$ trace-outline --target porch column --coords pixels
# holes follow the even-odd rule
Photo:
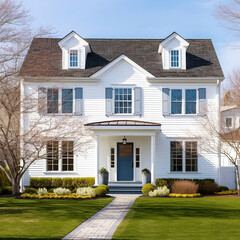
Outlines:
[[[96,138],[96,174],[95,181],[95,185],[99,185],[99,135],[97,135]]]
[[[155,184],[155,135],[152,135],[151,138],[151,183],[154,184]]]

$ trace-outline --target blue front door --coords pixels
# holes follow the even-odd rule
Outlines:
[[[121,144],[123,143],[117,143],[117,180],[120,181],[133,181],[133,143]]]

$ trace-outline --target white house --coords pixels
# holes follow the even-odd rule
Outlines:
[[[40,38],[34,39],[24,62],[20,73],[23,83],[23,94],[28,94],[30,89],[46,91],[48,109],[46,115],[54,113],[56,117],[67,114],[79,119],[85,119],[85,126],[94,132],[93,146],[84,157],[73,149],[71,142],[49,142],[47,148],[59,148],[66,145],[70,153],[65,162],[59,157],[38,160],[30,166],[23,179],[23,186],[29,186],[29,177],[95,177],[97,186],[99,168],[106,167],[110,174],[110,185],[119,182],[127,185],[133,183],[141,184],[141,170],[147,167],[151,172],[151,180],[154,184],[156,178],[214,178],[218,183],[220,179],[220,158],[218,154],[199,153],[197,138],[189,135],[189,131],[199,133],[199,123],[204,115],[211,115],[218,116],[220,108],[219,94],[220,84],[224,77],[211,39],[184,39],[175,32],[164,39],[84,39],[73,31],[62,39],[52,38]],[[27,121],[22,123],[26,129],[34,114],[30,114]],[[209,104],[215,107],[209,111],[205,107]],[[35,98],[40,97],[36,93]]]

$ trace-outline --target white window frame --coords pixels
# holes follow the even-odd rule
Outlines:
[[[181,61],[182,63],[181,58],[181,49],[179,48],[175,48],[173,49],[169,49],[169,65],[170,69],[181,69]],[[171,61],[172,51],[178,51],[179,60],[178,58],[179,61],[178,64],[178,67],[172,67],[171,65]]]
[[[112,108],[113,115],[117,116],[120,115],[120,116],[124,115],[127,116],[125,115],[133,116],[134,114],[134,89],[133,87],[125,86],[116,86],[118,87],[113,87],[113,105],[112,103],[113,107],[112,105],[113,110]],[[132,89],[132,113],[115,113],[115,89]]]
[[[47,157],[46,155],[45,166],[45,173],[62,173],[60,174],[69,173],[77,173],[75,172],[76,170],[76,157],[74,143],[73,146],[73,170],[71,171],[62,171],[62,142],[65,141],[71,141],[75,142],[74,141],[73,139],[65,139],[57,141],[58,143],[58,158],[59,156],[58,163],[58,170],[56,171],[48,171],[47,168]],[[47,144],[46,146],[46,149],[45,150],[47,154]],[[48,140],[51,141],[55,141],[53,140]]]
[[[69,49],[68,54],[68,67],[71,69],[76,69],[80,68],[80,50],[78,49]],[[78,55],[77,54],[78,57],[77,66],[70,66],[70,52],[72,51],[77,51]]]
[[[170,116],[197,116],[199,112],[199,93],[198,88],[190,88],[192,87],[185,88],[181,88],[175,87],[177,88],[170,88],[170,92],[169,97],[170,101]],[[173,114],[171,113],[172,111],[172,103],[171,98],[172,94],[172,90],[182,90],[182,113],[180,114]],[[186,90],[196,90],[196,113],[194,114],[186,114]]]
[[[172,174],[179,173],[190,174],[199,173],[199,142],[195,139],[187,139],[189,140],[183,139],[171,139],[169,142],[169,153],[170,153],[169,157],[170,161],[170,173]],[[197,156],[198,154],[197,161],[197,171],[186,171],[186,142],[197,142]],[[182,142],[182,171],[171,171],[171,142]]]
[[[233,129],[234,124],[233,120],[234,120],[233,116],[228,116],[226,117],[225,118],[225,127],[228,129]],[[227,119],[231,119],[231,123],[232,123],[230,127],[227,126]]]

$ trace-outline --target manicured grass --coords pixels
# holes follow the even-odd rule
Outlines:
[[[41,199],[43,200],[35,199],[24,199],[4,198],[0,198],[0,239],[6,239],[10,240],[15,239],[60,239],[63,237],[76,227],[82,222],[101,209],[110,202],[113,198],[100,199],[78,200],[65,200]]]
[[[240,198],[214,197],[204,197],[206,198],[186,199],[158,198],[138,198],[129,212],[116,231],[113,239],[150,239],[179,240],[197,239],[198,240],[220,240],[225,239],[232,240],[236,240],[240,239]]]

